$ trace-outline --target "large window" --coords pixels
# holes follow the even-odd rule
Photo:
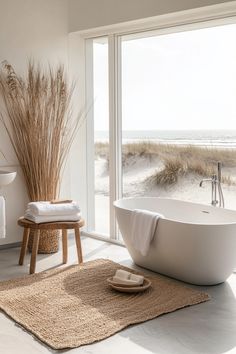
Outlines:
[[[211,184],[204,184],[202,188],[198,187],[200,180],[209,177],[216,172],[217,162],[221,161],[223,165],[222,173],[223,191],[227,208],[236,209],[236,201],[234,197],[236,187],[236,23],[213,26],[198,25],[194,28],[183,27],[161,32],[155,31],[116,36],[109,36],[88,41],[87,62],[91,62],[93,75],[90,76],[87,95],[93,103],[93,115],[88,136],[93,147],[89,153],[89,158],[93,160],[93,176],[89,188],[90,199],[94,212],[90,230],[100,234],[106,234],[114,238],[119,238],[115,223],[112,203],[116,198],[138,196],[154,196],[167,197],[209,204],[211,200]]]
[[[123,167],[123,196],[162,196],[203,203],[210,203],[211,184],[199,188],[199,182],[201,178],[209,177],[216,172],[218,160],[223,163],[223,186],[226,202],[226,207],[236,208],[236,202],[232,196],[232,192],[236,192],[236,42],[236,25],[234,24],[155,36],[138,38],[127,36],[122,37],[122,145]]]

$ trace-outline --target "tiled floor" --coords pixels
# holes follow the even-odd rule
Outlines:
[[[67,351],[59,351],[74,354],[143,354],[154,353],[185,354],[198,353],[211,354],[236,353],[236,274],[230,277],[226,283],[217,286],[203,287],[212,297],[211,301],[177,311],[138,325],[132,326],[109,338],[100,342]],[[41,343],[2,313],[0,313],[0,354],[23,354],[52,353],[56,352]],[[88,238],[84,238],[82,242],[84,257],[84,261],[99,258],[108,258],[127,266],[134,267],[126,248],[106,243]],[[8,279],[27,274],[29,263],[29,255],[27,255],[25,266],[18,267],[19,247],[0,251],[0,280]],[[61,263],[61,252],[53,255],[39,255],[37,262],[37,272],[56,266]],[[74,241],[70,238],[69,257],[69,263],[74,263],[76,259]]]

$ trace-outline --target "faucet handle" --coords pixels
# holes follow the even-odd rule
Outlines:
[[[217,176],[218,175],[214,174],[212,176],[212,182],[216,182],[217,180]]]

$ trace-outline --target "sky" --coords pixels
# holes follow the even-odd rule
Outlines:
[[[221,26],[130,40],[123,36],[122,42],[122,130],[155,130],[236,129],[236,24]],[[94,110],[95,130],[108,130],[108,49],[107,44],[94,43]]]

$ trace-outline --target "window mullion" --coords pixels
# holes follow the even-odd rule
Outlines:
[[[117,238],[117,228],[113,203],[116,199],[120,197],[121,193],[121,91],[121,79],[120,81],[121,73],[120,67],[121,63],[120,38],[114,35],[110,35],[108,38],[109,48],[109,129],[110,151],[109,169],[110,177],[110,236],[113,240]]]

